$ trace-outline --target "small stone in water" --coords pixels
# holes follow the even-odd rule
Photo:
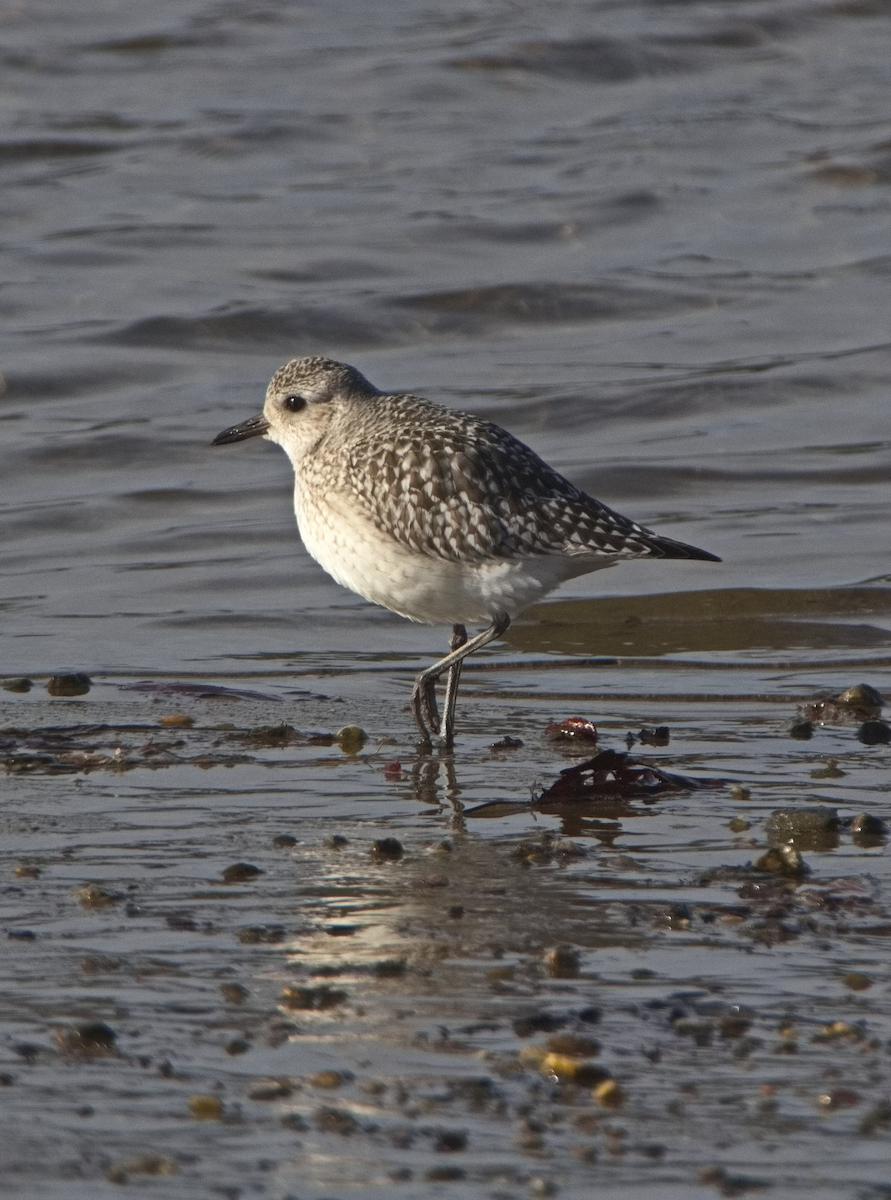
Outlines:
[[[237,983],[225,983],[220,986],[219,991],[221,996],[227,1003],[235,1005],[243,1005],[249,996],[249,991],[244,985]]]
[[[10,692],[17,693],[26,693],[30,691],[33,686],[33,681],[25,677],[12,677],[0,681],[0,687]]]
[[[363,729],[356,725],[346,725],[337,732],[336,739],[341,749],[348,755],[354,755],[359,753],[368,740],[368,735]]]
[[[190,715],[181,713],[176,713],[163,716],[159,719],[160,726],[168,727],[191,728],[194,724],[194,720]]]
[[[436,1133],[433,1146],[434,1151],[441,1153],[451,1153],[463,1151],[467,1148],[468,1136],[465,1131],[453,1130],[441,1130]]]
[[[495,751],[500,750],[508,750],[521,748],[524,744],[522,739],[506,735],[503,738],[491,744],[490,749]]]
[[[340,849],[347,845],[349,841],[349,839],[343,835],[335,834],[328,838],[325,843],[326,848],[331,849]]]
[[[861,1041],[863,1037],[863,1033],[857,1026],[845,1021],[836,1021],[829,1024],[822,1026],[818,1033],[813,1036],[812,1041],[816,1043],[825,1043],[842,1040]]]
[[[818,1105],[825,1110],[834,1111],[843,1108],[856,1106],[860,1101],[858,1094],[851,1089],[843,1088],[836,1088],[818,1096]]]
[[[581,959],[578,950],[568,945],[558,945],[545,953],[543,961],[549,975],[553,978],[575,978],[579,976]]]
[[[838,764],[836,758],[828,758],[825,767],[816,769],[810,772],[811,777],[816,779],[827,778],[840,778],[845,776],[846,772],[838,768]]]
[[[249,881],[265,873],[262,869],[252,864],[243,862],[239,862],[231,865],[223,870],[221,874],[222,882],[229,884]]]
[[[860,972],[848,972],[841,977],[842,983],[850,990],[856,992],[866,991],[873,986],[873,982],[871,978],[865,974]]]
[[[741,802],[751,800],[751,790],[740,785],[733,785],[730,790],[731,799]]]
[[[314,1088],[324,1090],[334,1090],[352,1081],[353,1077],[349,1072],[332,1070],[317,1071],[307,1079],[307,1083]]]
[[[401,858],[404,852],[403,847],[400,841],[394,837],[388,837],[372,841],[371,850],[372,856],[381,861],[395,861]]]
[[[594,1057],[600,1053],[600,1043],[594,1039],[581,1035],[566,1033],[558,1033],[547,1038],[545,1045],[548,1051],[560,1055],[565,1055],[582,1058]]]
[[[837,811],[831,808],[812,807],[808,808],[785,808],[774,810],[765,823],[765,832],[771,845],[791,844],[800,849],[824,851],[836,848],[839,843],[839,821]]]
[[[647,727],[641,728],[638,734],[638,738],[643,745],[665,746],[669,745],[670,735],[669,727],[664,725],[653,728]]]
[[[884,700],[881,694],[869,684],[861,683],[845,690],[836,697],[836,701],[839,706],[847,708],[856,713],[861,713],[865,715],[874,715],[875,710],[880,710],[884,704]]]
[[[258,1102],[267,1102],[287,1098],[293,1093],[293,1085],[287,1080],[258,1080],[251,1084],[246,1093],[248,1099]]]
[[[272,840],[272,844],[275,848],[284,849],[290,848],[298,844],[298,839],[291,835],[283,834],[275,836]]]
[[[853,840],[862,847],[867,848],[875,847],[884,844],[887,834],[885,823],[873,814],[861,813],[853,818],[851,824],[851,831]]]
[[[218,1096],[211,1094],[193,1094],[188,1101],[189,1111],[194,1118],[201,1120],[219,1120],[223,1115],[223,1104]]]
[[[596,726],[588,719],[580,717],[569,717],[557,722],[551,723],[545,730],[545,736],[552,740],[567,740],[581,742],[596,743],[598,735]]]
[[[797,740],[809,740],[813,737],[814,728],[813,723],[808,720],[797,720],[792,722],[788,730],[789,736]]]
[[[91,1057],[113,1055],[117,1053],[116,1043],[117,1035],[109,1025],[100,1021],[92,1021],[55,1030],[55,1038],[61,1052],[83,1057]]]
[[[792,876],[798,876],[808,874],[810,869],[805,864],[799,851],[792,845],[773,846],[752,864],[756,870],[779,875]]]
[[[601,1108],[614,1109],[621,1107],[625,1101],[625,1095],[623,1089],[615,1080],[607,1079],[594,1088],[591,1096]]]
[[[91,689],[92,681],[86,674],[73,673],[53,676],[47,681],[46,690],[50,695],[60,697],[72,697],[87,694]]]
[[[857,733],[858,739],[865,745],[891,744],[891,727],[886,722],[879,720],[868,720],[863,723]]]
[[[323,1010],[338,1006],[346,1002],[349,994],[343,990],[330,988],[326,984],[316,987],[299,987],[291,986],[284,988],[280,996],[280,1003],[286,1008],[293,1010]]]
[[[359,1128],[359,1123],[349,1112],[331,1107],[323,1107],[316,1111],[314,1119],[316,1127],[320,1132],[338,1134],[342,1136],[348,1136],[356,1132]]]
[[[106,1168],[104,1174],[108,1181],[117,1184],[127,1184],[132,1176],[171,1176],[179,1174],[179,1166],[175,1161],[161,1154],[149,1152],[125,1159],[113,1164]]]
[[[121,897],[94,883],[90,883],[77,888],[74,893],[82,907],[89,909],[100,909],[109,907],[119,902]]]

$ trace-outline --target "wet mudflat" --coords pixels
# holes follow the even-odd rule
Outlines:
[[[0,503],[0,1191],[23,1200],[105,1200],[127,1187],[157,1198],[516,1200],[544,1196],[668,1200],[746,1194],[852,1200],[887,1197],[891,1149],[888,709],[859,684],[891,697],[888,507],[888,8],[881,0],[464,4],[458,12],[417,4],[75,0],[2,6]],[[381,388],[412,391],[498,420],[580,485],[632,518],[722,556],[723,564],[632,563],[570,584],[465,668],[456,754],[417,756],[405,704],[411,675],[444,650],[444,631],[410,625],[339,590],[304,554],[292,525],[289,464],[268,444],[209,448],[216,432],[258,411],[267,378],[286,358],[316,352],[353,363]]]
[[[774,650],[715,667],[692,657],[591,660],[500,652],[469,671],[458,747],[452,757],[415,752],[404,707],[409,674],[394,669],[181,680],[96,678],[85,696],[48,699],[44,680],[3,702],[0,741],[6,773],[3,840],[5,1184],[11,1195],[92,1196],[135,1182],[146,1195],[389,1196],[705,1195],[882,1196],[888,1173],[891,889],[885,846],[891,733],[869,688],[831,702],[854,679],[889,689],[889,657],[860,649],[865,628],[881,643],[887,636],[887,603],[877,589],[873,621],[863,621],[844,656],[847,629],[811,598],[840,663],[799,652],[793,665]],[[587,610],[590,636],[602,636],[616,616],[614,600]],[[760,620],[772,630],[782,603],[765,596]],[[578,771],[599,754],[610,771]]]

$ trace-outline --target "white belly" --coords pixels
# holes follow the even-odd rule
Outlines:
[[[369,520],[349,507],[343,498],[330,494],[320,501],[301,494],[299,479],[295,491],[295,512],[301,536],[307,551],[337,582],[369,600],[419,623],[438,624],[489,622],[501,611],[512,617],[540,599],[566,579],[612,564],[613,559],[553,555],[511,559],[494,559],[478,563],[454,562],[414,552],[378,530]]]

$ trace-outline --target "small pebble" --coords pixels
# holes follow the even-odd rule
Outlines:
[[[92,681],[86,674],[73,673],[53,676],[47,681],[46,690],[51,696],[60,697],[72,697],[87,694],[91,689]]]
[[[268,1102],[286,1098],[292,1095],[294,1088],[289,1080],[277,1079],[261,1079],[253,1082],[247,1090],[246,1095],[248,1099],[257,1102]]]
[[[339,730],[336,735],[336,740],[342,751],[348,755],[354,755],[359,753],[365,745],[368,739],[367,733],[357,725],[346,725]]]
[[[224,983],[219,988],[220,995],[227,1003],[239,1006],[244,1004],[248,998],[250,993],[246,987],[239,983]]]
[[[805,864],[799,851],[792,845],[773,846],[753,863],[754,869],[760,871],[783,876],[799,876],[807,874],[811,871]]]
[[[388,837],[380,839],[374,840],[371,845],[371,853],[374,858],[380,861],[395,861],[401,859],[404,853],[403,847],[400,841],[394,837]]]
[[[223,1103],[218,1096],[211,1094],[194,1094],[189,1097],[188,1106],[190,1114],[195,1118],[201,1120],[219,1120],[223,1115]]]
[[[873,986],[873,980],[867,975],[860,972],[849,972],[841,976],[841,980],[845,987],[854,992],[860,992],[868,990]]]
[[[104,1022],[92,1021],[57,1029],[55,1033],[55,1040],[61,1052],[84,1058],[107,1056],[117,1054],[117,1036],[114,1030]]]
[[[864,745],[882,745],[891,743],[891,727],[886,722],[879,720],[868,720],[861,725],[857,733],[858,738]]]
[[[109,1182],[117,1184],[127,1184],[132,1177],[147,1176],[173,1176],[178,1174],[180,1168],[175,1161],[159,1153],[148,1152],[115,1162],[105,1169],[104,1175]]]
[[[290,1010],[324,1010],[339,1006],[346,1002],[348,995],[346,991],[332,988],[326,985],[315,987],[309,987],[291,986],[284,988],[280,995],[279,1003],[284,1007]]]
[[[83,908],[90,909],[102,909],[110,907],[119,902],[121,897],[97,884],[91,883],[76,888],[74,894]]]
[[[548,974],[553,978],[563,979],[576,978],[580,972],[581,957],[576,949],[568,945],[559,945],[544,953],[543,962]]]
[[[351,1073],[344,1071],[329,1070],[320,1070],[307,1078],[307,1082],[311,1087],[322,1090],[335,1090],[351,1082],[354,1078]]]
[[[4,679],[0,683],[0,687],[10,692],[17,693],[28,693],[34,685],[31,679],[24,677],[13,677]]]
[[[181,713],[177,713],[161,717],[159,721],[160,725],[166,727],[173,727],[190,728],[194,726],[194,720],[191,716]]]
[[[599,1106],[606,1109],[616,1109],[623,1106],[625,1102],[625,1095],[623,1089],[615,1080],[607,1079],[594,1088],[591,1096]]]
[[[250,881],[265,873],[262,869],[252,864],[244,862],[239,862],[229,866],[221,872],[221,881],[227,884],[237,883]]]

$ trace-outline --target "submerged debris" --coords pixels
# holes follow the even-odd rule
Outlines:
[[[536,805],[570,802],[602,797],[642,797],[702,788],[723,786],[723,781],[715,779],[695,779],[665,771],[648,763],[635,762],[629,754],[610,750],[603,750],[592,758],[579,765],[563,770],[555,783],[537,798]]]
[[[670,732],[669,727],[664,725],[655,727],[644,727],[640,729],[637,736],[642,745],[650,745],[663,747],[668,745],[670,740]]]
[[[848,688],[834,696],[819,698],[805,705],[802,710],[804,719],[819,725],[830,724],[849,723],[853,721],[867,721],[878,718],[885,702],[881,694],[869,684],[862,683]]]
[[[281,702],[280,696],[206,683],[162,682],[147,680],[117,685],[121,690],[161,696],[181,695],[199,699],[248,699]]]

